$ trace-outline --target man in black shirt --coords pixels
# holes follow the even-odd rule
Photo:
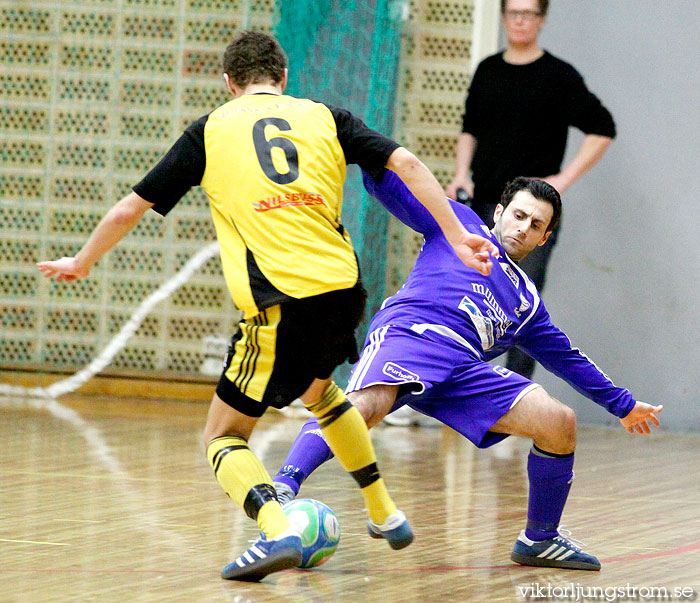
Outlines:
[[[574,67],[542,49],[536,40],[545,20],[549,0],[501,0],[504,29],[507,37],[507,49],[483,60],[475,71],[466,101],[462,132],[457,143],[455,179],[445,188],[448,197],[457,198],[457,191],[462,188],[471,199],[471,207],[488,225],[493,225],[493,214],[506,182],[518,176],[539,177],[553,185],[561,194],[602,157],[615,135],[615,125],[610,113],[587,88],[581,76]],[[557,227],[547,243],[528,256],[520,265],[542,291],[549,257],[557,237]],[[514,348],[508,355],[507,367],[529,378],[534,370],[535,360]],[[569,126],[574,126],[586,134],[574,159],[562,167]]]

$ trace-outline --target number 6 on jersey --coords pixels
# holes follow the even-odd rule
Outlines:
[[[267,139],[265,135],[265,129],[268,125],[276,127],[279,131],[290,131],[291,127],[287,121],[281,118],[269,117],[258,120],[253,127],[253,140],[258,160],[263,171],[268,178],[274,182],[282,185],[291,183],[299,177],[299,163],[297,150],[293,142],[286,138],[278,137]],[[284,152],[289,169],[287,173],[281,173],[275,168],[272,158],[272,150],[276,146]]]

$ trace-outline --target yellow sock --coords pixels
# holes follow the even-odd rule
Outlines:
[[[359,412],[345,397],[343,392],[331,381],[319,401],[307,407],[317,418],[327,443],[346,471],[350,472],[361,488],[367,510],[373,522],[380,525],[386,521],[387,517],[397,510],[377,469],[376,458],[365,421]]]
[[[259,510],[257,520],[259,527],[266,535],[267,539],[273,539],[291,527],[289,521],[281,506],[276,500],[272,500],[265,503]]]
[[[269,475],[260,461],[249,449],[245,439],[234,436],[224,436],[212,440],[207,447],[207,458],[214,470],[217,480],[229,497],[245,511],[248,516],[255,520],[268,539],[274,538],[289,528],[290,524],[277,500]]]

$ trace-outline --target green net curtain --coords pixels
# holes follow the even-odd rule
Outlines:
[[[278,12],[274,32],[289,56],[290,74],[287,93],[312,99],[347,109],[362,119],[371,127],[387,135],[392,136],[399,65],[401,16],[403,3],[389,0],[368,0],[358,1],[280,0],[277,5]],[[360,261],[363,281],[368,292],[368,303],[365,318],[357,334],[363,339],[370,318],[378,309],[384,297],[388,214],[379,204],[367,195],[362,185],[359,167],[353,166],[348,169],[342,219],[351,236]],[[346,382],[350,367],[346,365],[337,369],[336,378],[341,383]]]

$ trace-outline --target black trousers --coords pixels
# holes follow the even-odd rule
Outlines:
[[[548,263],[555,244],[561,223],[561,220],[556,226],[545,245],[536,248],[518,264],[534,283],[541,295],[544,288]],[[537,362],[528,355],[517,348],[511,348],[507,355],[506,368],[531,380]],[[472,201],[472,208],[489,227],[493,228],[493,216],[497,203],[493,202],[479,203],[478,198]]]

